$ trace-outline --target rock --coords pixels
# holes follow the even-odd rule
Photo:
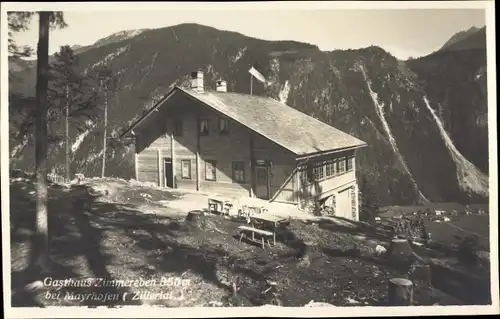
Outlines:
[[[307,268],[310,266],[310,257],[307,255],[305,256],[301,259],[297,265],[298,267],[302,267]]]
[[[223,303],[219,301],[209,301],[208,304],[213,307],[219,307],[223,306]]]
[[[346,297],[346,301],[351,304],[356,304],[360,303],[360,302],[354,299],[348,297],[347,299]]]
[[[324,302],[316,302],[313,300],[310,301],[310,302],[303,306],[306,307],[335,307],[337,306]]]
[[[490,254],[488,251],[478,250],[480,251],[476,251],[475,254],[480,263],[483,267],[488,268],[490,263]]]
[[[381,255],[386,253],[387,251],[388,250],[384,247],[380,245],[378,245],[375,247],[375,251],[377,255]]]
[[[490,258],[490,253],[487,251],[482,250],[478,250],[477,252],[476,250],[476,256],[477,254],[478,258],[483,259],[487,259],[489,262]]]

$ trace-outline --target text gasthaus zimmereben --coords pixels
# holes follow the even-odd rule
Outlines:
[[[178,287],[185,287],[190,285],[190,279],[183,279],[179,277],[162,277],[158,279],[154,278],[150,279],[145,279],[141,278],[137,279],[112,279],[100,278],[78,279],[69,278],[65,279],[54,279],[50,277],[45,278],[43,283],[45,287],[115,287],[113,288],[122,287],[151,287],[155,286]]]

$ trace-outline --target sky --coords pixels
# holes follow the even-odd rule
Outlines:
[[[481,9],[427,9],[339,10],[297,10],[277,9],[265,11],[237,10],[164,10],[150,11],[63,11],[68,28],[50,32],[49,53],[57,52],[61,45],[89,45],[100,39],[119,31],[146,28],[161,28],[184,23],[196,23],[214,27],[218,29],[238,32],[248,36],[269,40],[293,40],[317,45],[322,50],[355,49],[376,45],[381,47],[400,59],[404,59],[426,55],[440,48],[451,36],[460,31],[466,30],[473,26],[480,27],[485,26],[485,11]],[[14,38],[18,44],[25,44],[36,48],[38,35],[37,30],[38,19],[33,19],[29,31],[17,33]]]

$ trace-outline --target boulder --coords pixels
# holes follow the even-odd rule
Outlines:
[[[384,247],[380,245],[378,245],[375,247],[375,251],[377,255],[382,255],[386,253],[387,251],[388,250]]]

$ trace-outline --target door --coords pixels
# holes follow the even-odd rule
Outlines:
[[[269,183],[268,168],[264,166],[256,166],[256,188],[255,195],[257,198],[264,199],[269,199]]]
[[[337,205],[336,215],[339,217],[347,218],[348,219],[352,219],[351,195],[351,193],[349,187],[348,189],[342,191],[337,194],[336,199],[336,207]]]
[[[173,182],[173,171],[172,160],[169,158],[165,158],[164,161],[164,179],[165,183],[164,183],[166,187],[173,188],[174,183]]]

